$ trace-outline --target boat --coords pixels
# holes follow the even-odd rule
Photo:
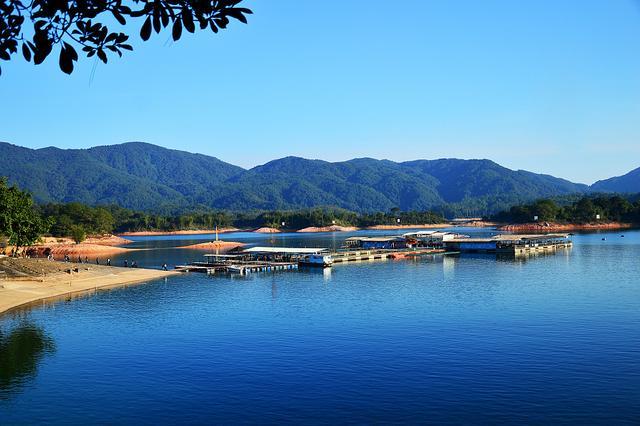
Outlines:
[[[243,274],[244,270],[245,269],[240,266],[236,265],[231,265],[227,266],[227,271],[231,273],[234,273]]]
[[[298,260],[299,265],[303,266],[322,267],[331,267],[333,263],[333,259],[332,259],[331,255],[323,254],[310,254],[302,257]]]

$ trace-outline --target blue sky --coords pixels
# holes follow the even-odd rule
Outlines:
[[[132,27],[134,52],[97,66],[94,79],[90,81],[93,59],[82,60],[70,77],[57,70],[57,56],[37,68],[19,59],[4,64],[0,84],[0,140],[29,147],[81,148],[136,140],[210,155],[247,168],[287,154],[336,161],[365,156],[395,160],[450,157],[492,159],[507,167],[547,173],[585,183],[623,173],[640,166],[640,4],[633,0],[488,0],[338,1],[265,0],[244,2],[255,11],[247,26],[237,23],[219,35],[208,33],[187,34],[177,43],[170,42],[168,31],[142,43]]]

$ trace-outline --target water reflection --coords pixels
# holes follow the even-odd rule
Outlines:
[[[324,281],[325,283],[331,281],[332,268],[322,268],[322,270]]]
[[[38,366],[44,356],[55,352],[55,345],[52,339],[45,333],[43,329],[25,320],[21,320],[16,326],[4,326],[0,324],[0,400],[6,400],[16,393],[29,381],[35,378]]]

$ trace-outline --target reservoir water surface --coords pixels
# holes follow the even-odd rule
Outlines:
[[[0,423],[237,423],[321,423],[422,422],[635,423],[640,421],[640,231],[574,235],[574,248],[551,255],[517,259],[498,258],[494,255],[443,255],[404,260],[338,265],[332,268],[255,274],[245,277],[187,275],[45,304],[0,317]],[[138,238],[133,247],[160,249],[139,251],[127,256],[144,268],[199,260],[203,253],[174,248],[209,237]],[[239,233],[224,235],[225,239],[263,245],[338,247],[349,234],[286,234],[271,236]],[[477,235],[491,231],[464,230]]]

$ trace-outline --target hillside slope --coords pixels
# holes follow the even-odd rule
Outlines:
[[[596,191],[616,192],[623,193],[640,193],[640,168],[637,168],[624,175],[599,181],[592,185],[592,189]]]
[[[404,210],[426,210],[445,206],[463,208],[465,212],[490,213],[513,204],[538,198],[588,192],[590,187],[550,176],[524,171],[513,171],[488,160],[463,160],[455,159],[419,160],[397,163],[392,161],[361,158],[336,163],[293,157],[286,157],[246,170],[213,157],[168,149],[144,143],[135,142],[118,145],[94,147],[86,150],[47,148],[34,150],[0,142],[0,175],[6,175],[11,182],[31,191],[39,202],[59,202],[78,201],[90,204],[117,204],[125,207],[154,211],[171,209],[175,210],[201,207],[238,210],[255,209],[295,209],[322,206],[335,206],[357,211],[386,211],[396,206]]]

